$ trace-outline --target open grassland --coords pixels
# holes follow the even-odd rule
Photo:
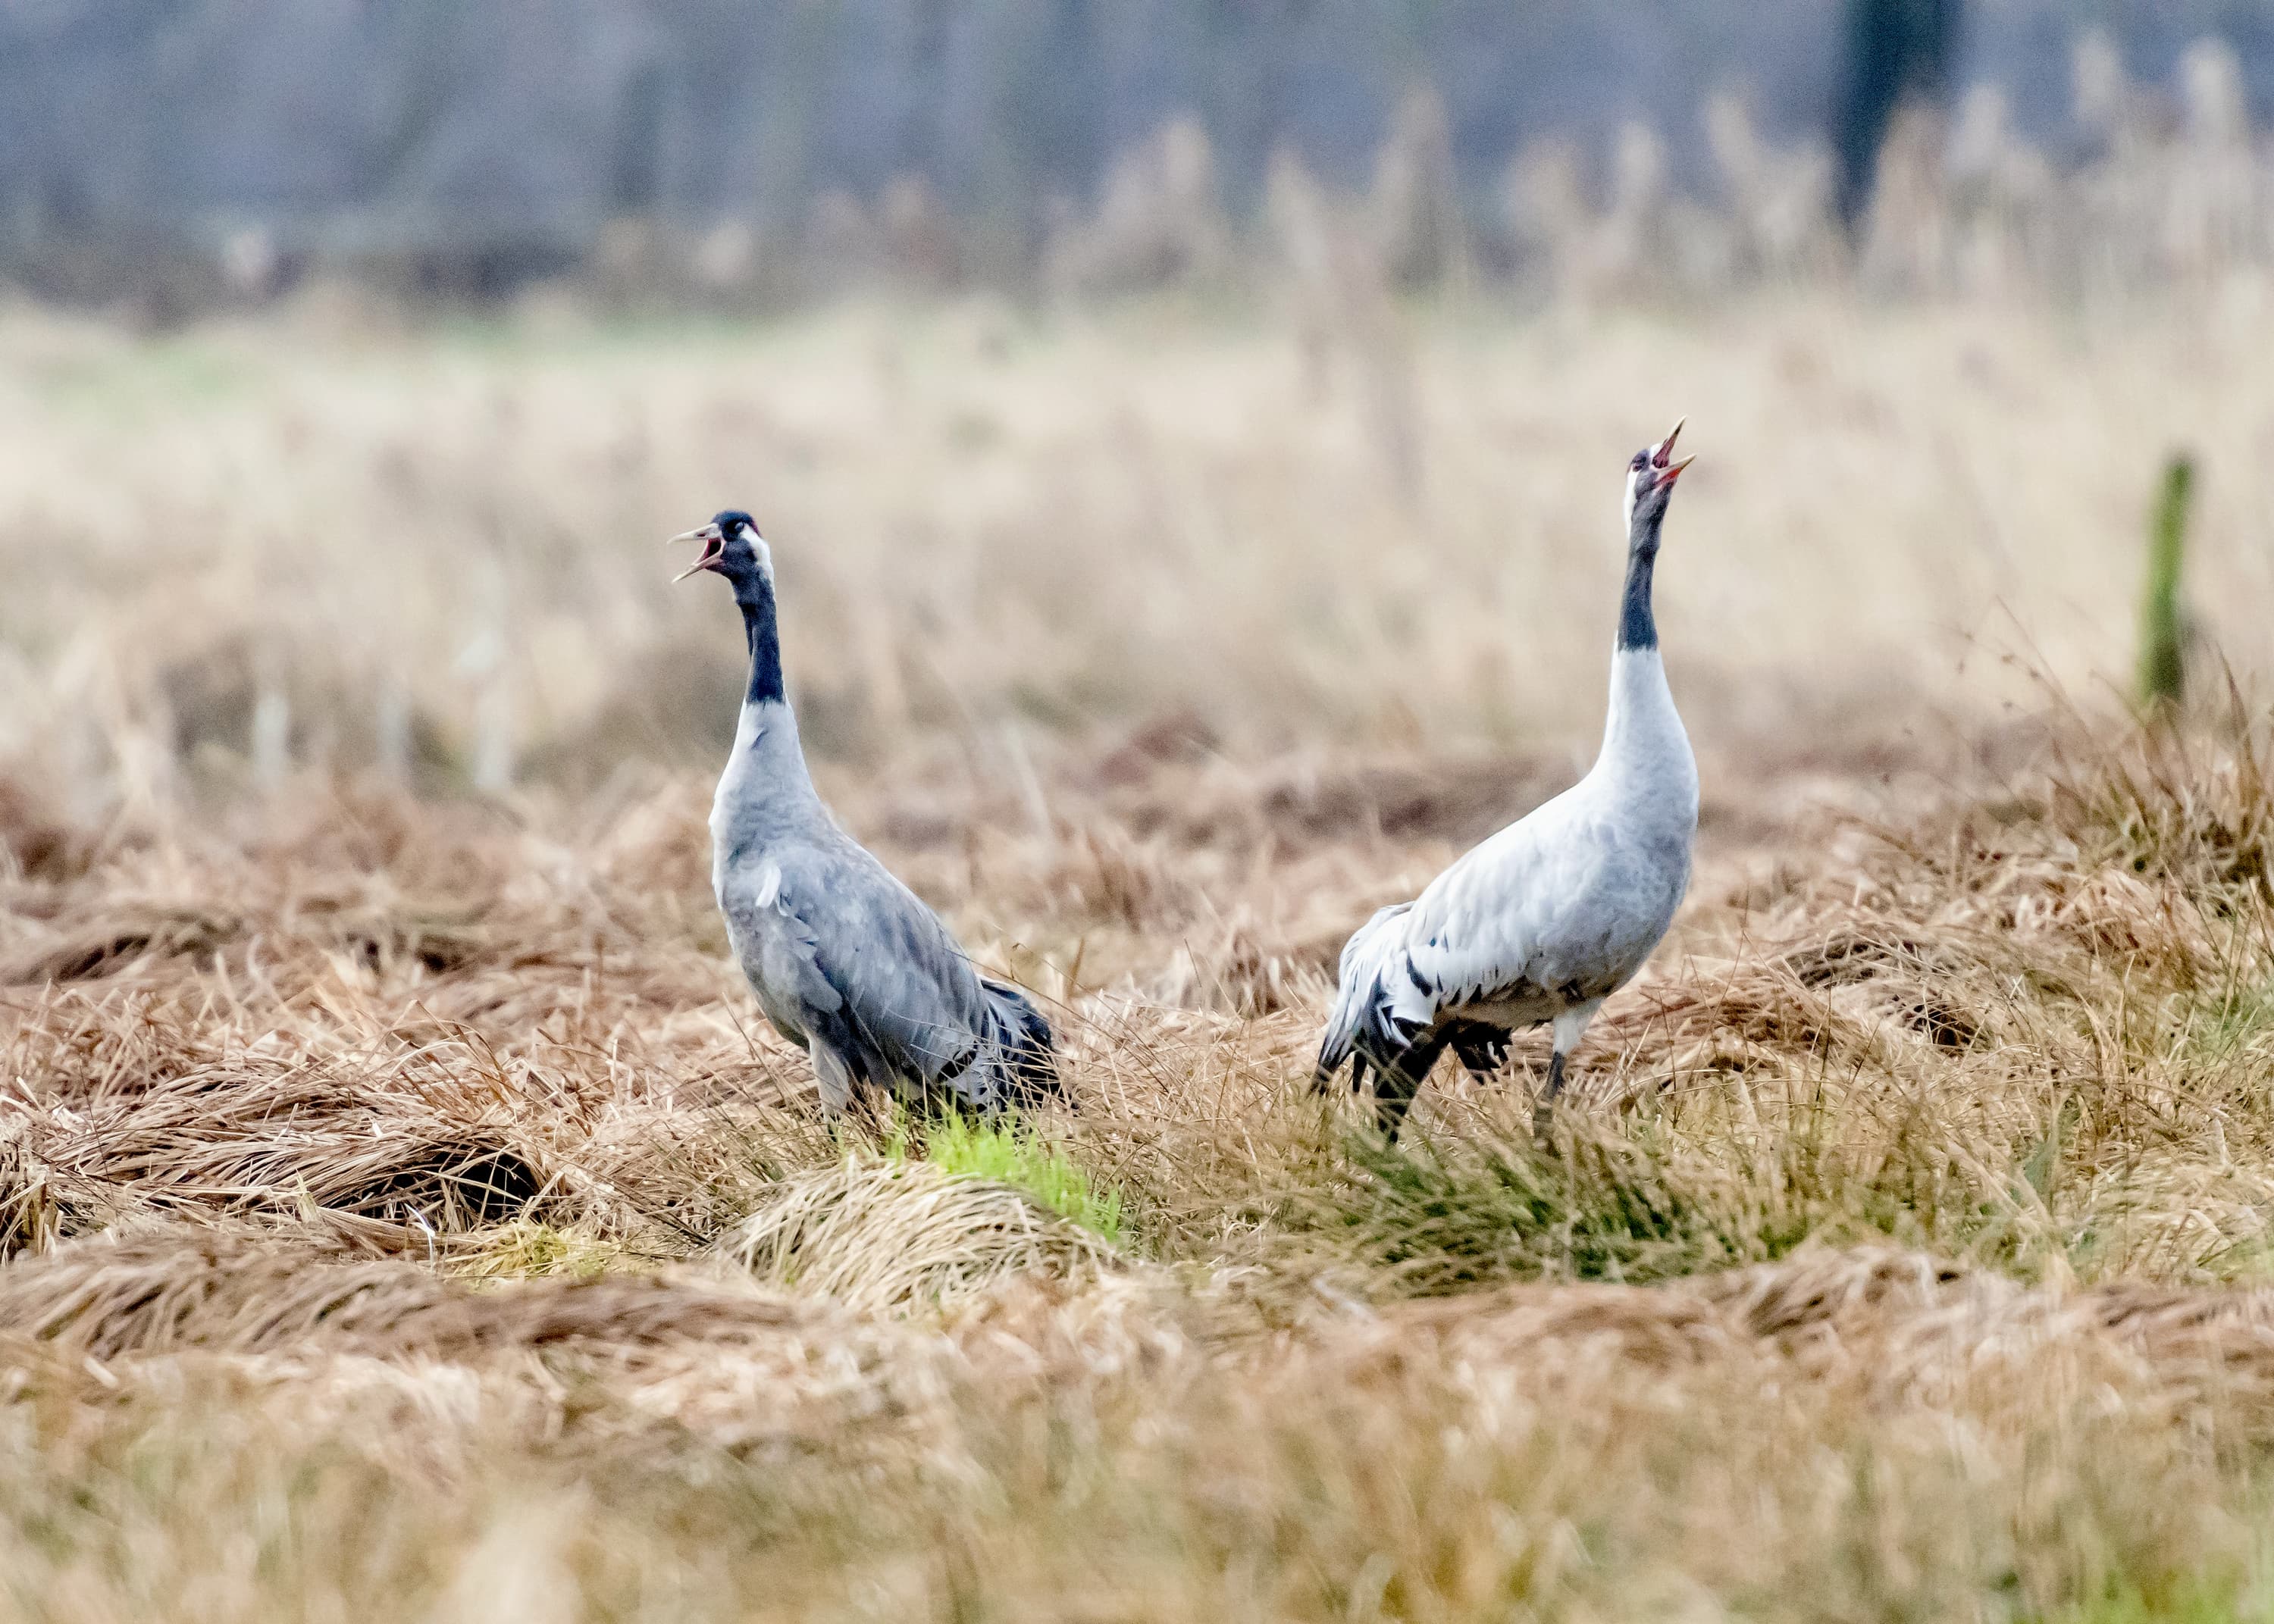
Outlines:
[[[2204,472],[2189,585],[2207,644],[2251,665],[2274,602],[2257,479],[2274,427],[2262,358],[2274,350],[2274,284],[2243,283],[2188,316],[1988,307],[1891,311],[1799,296],[1707,312],[1513,318],[1482,305],[1296,335],[1279,319],[1160,304],[1091,319],[970,304],[921,312],[864,306],[771,327],[596,327],[541,309],[505,327],[406,335],[353,305],[315,301],[270,327],[197,329],[154,342],[31,314],[0,315],[0,746],[44,748],[51,779],[163,796],[242,773],[380,763],[424,786],[600,782],[635,756],[707,765],[726,745],[739,645],[718,594],[679,587],[655,543],[733,504],[757,514],[782,570],[787,655],[811,744],[833,759],[889,774],[914,744],[951,738],[978,770],[1009,780],[1056,734],[1183,713],[1241,759],[1300,748],[1525,748],[1578,757],[1599,726],[1603,655],[1622,563],[1615,504],[1624,458],[1686,412],[1698,454],[1660,575],[1661,611],[1686,712],[1706,747],[1854,757],[1905,734],[1970,729],[2029,689],[1998,665],[2012,651],[2075,691],[2128,660],[2147,510],[2166,453],[2191,447]]]
[[[2203,1620],[2273,1612],[2274,742],[2256,707],[2217,693],[2145,730],[2093,697],[2092,673],[2126,662],[2146,498],[2168,441],[2203,455],[2198,646],[2247,668],[2274,582],[2248,481],[2274,424],[2240,342],[2267,327],[2242,301],[2211,320],[2071,329],[2046,318],[1828,309],[1516,327],[1447,314],[1417,323],[1388,408],[1364,380],[1391,361],[1336,350],[1314,394],[1288,339],[1151,313],[1056,326],[990,312],[845,315],[761,333],[379,335],[208,331],[149,346],[27,317],[0,323],[8,756],[0,828],[0,1608],[25,1619],[1364,1618]],[[1599,718],[1623,456],[1684,410],[1703,455],[1668,526],[1662,627],[1706,771],[1700,873],[1674,937],[1595,1026],[1550,1151],[1529,1141],[1536,1040],[1490,1085],[1440,1078],[1396,1151],[1306,1084],[1335,953],[1350,926],[1573,775]],[[711,582],[667,596],[657,538],[733,500],[770,518],[792,670],[843,816],[994,965],[1050,1002],[1077,1105],[1013,1133],[816,1117],[810,1075],[741,991],[707,894],[703,762],[732,717],[738,642]],[[2024,650],[2076,703],[2014,677],[1999,650]],[[1418,479],[1380,411],[1417,413]]]

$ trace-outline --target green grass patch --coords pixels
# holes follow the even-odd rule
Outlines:
[[[1840,1125],[1796,1116],[1760,1144],[1733,1145],[1713,1163],[1682,1154],[1663,1124],[1648,1120],[1574,1124],[1563,1142],[1544,1150],[1520,1131],[1412,1135],[1394,1146],[1372,1134],[1353,1134],[1342,1147],[1340,1167],[1290,1192],[1273,1218],[1297,1247],[1380,1274],[1397,1294],[1449,1295],[1526,1279],[1648,1283],[1779,1259],[1811,1241],[1836,1246],[1891,1243],[2031,1279],[2058,1253],[2077,1274],[2098,1275],[2105,1224],[2120,1219],[2124,1192],[2085,1177],[2078,1163],[2082,1109],[2073,1098],[2055,1110],[2039,1138],[2014,1146],[2011,1160],[1968,1161],[1933,1121],[1894,1122],[1873,1154],[1856,1156]],[[2112,1204],[2104,1222],[2096,1222],[2095,1200]]]
[[[2198,1006],[2187,1032],[2188,1049],[2192,1054],[2213,1062],[2231,1060],[2245,1049],[2274,1035],[2274,983],[2250,985],[2238,980]]]
[[[46,405],[64,410],[103,412],[137,421],[185,407],[201,408],[243,398],[263,380],[256,364],[228,348],[192,335],[149,341],[129,349],[102,348],[34,361],[25,370]]]
[[[2034,1615],[2034,1624],[2240,1624],[2243,1620],[2263,1620],[2274,1617],[2264,1597],[2248,1596],[2239,1586],[2201,1579],[2150,1590],[2126,1583],[2113,1587],[2103,1596],[2051,1613]]]
[[[990,1180],[1019,1191],[1040,1206],[1119,1245],[1123,1238],[1123,1201],[1119,1190],[1096,1181],[1058,1144],[1034,1125],[1014,1118],[990,1121],[950,1112],[915,1124],[897,1111],[885,1147],[887,1158],[895,1161],[922,1159],[946,1174]]]
[[[1362,1134],[1348,1143],[1349,1177],[1320,1192],[1298,1196],[1291,1218],[1298,1229],[1327,1240],[1348,1260],[1389,1273],[1403,1291],[1440,1296],[1521,1279],[1653,1282],[1757,1259],[1764,1243],[1742,1235],[1698,1192],[1686,1189],[1644,1145],[1585,1136],[1553,1153],[1512,1139],[1414,1139],[1395,1145]]]

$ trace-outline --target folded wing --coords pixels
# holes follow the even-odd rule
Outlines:
[[[825,1092],[847,1093],[855,1081],[919,1094],[950,1094],[967,1107],[987,1111],[1032,1100],[1057,1086],[1048,1023],[1015,989],[981,977],[933,912],[864,851],[847,842],[839,849],[809,847],[768,858],[744,883],[730,885],[728,914],[752,986],[777,1026],[813,1051]]]

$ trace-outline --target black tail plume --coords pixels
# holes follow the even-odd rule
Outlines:
[[[1377,1123],[1388,1139],[1395,1141],[1412,1102],[1449,1041],[1442,1032],[1424,1036],[1412,1048],[1401,1049],[1368,1049],[1361,1053],[1354,1081],[1369,1065],[1374,1075],[1374,1094]]]
[[[1007,984],[983,978],[983,987],[997,1021],[999,1049],[1003,1058],[1005,1089],[1011,1103],[1032,1108],[1051,1098],[1068,1099],[1055,1063],[1052,1030],[1045,1019],[1021,991]]]

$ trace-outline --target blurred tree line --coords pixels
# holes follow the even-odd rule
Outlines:
[[[1181,117],[1206,136],[1212,184],[1236,216],[1261,209],[1275,154],[1291,152],[1329,185],[1363,184],[1417,85],[1442,109],[1449,186],[1480,214],[1515,154],[1547,136],[1598,154],[1635,121],[1658,131],[1675,183],[1703,171],[1700,113],[1714,93],[1737,91],[1769,138],[1821,137],[1839,156],[1844,212],[1858,207],[1886,123],[1901,100],[1987,78],[2006,86],[2020,127],[2056,139],[2069,102],[2065,52],[2082,22],[2103,26],[2143,78],[2159,78],[2190,39],[2215,30],[2234,45],[2259,119],[2274,105],[2274,0],[0,0],[0,272],[41,293],[85,294],[158,248],[418,259],[430,277],[479,291],[584,258],[627,217],[744,233],[716,252],[764,255],[772,241],[811,233],[834,199],[892,211],[919,237],[928,211],[953,219],[968,272],[1009,276],[1031,265],[1056,221],[1096,207],[1119,161]]]

